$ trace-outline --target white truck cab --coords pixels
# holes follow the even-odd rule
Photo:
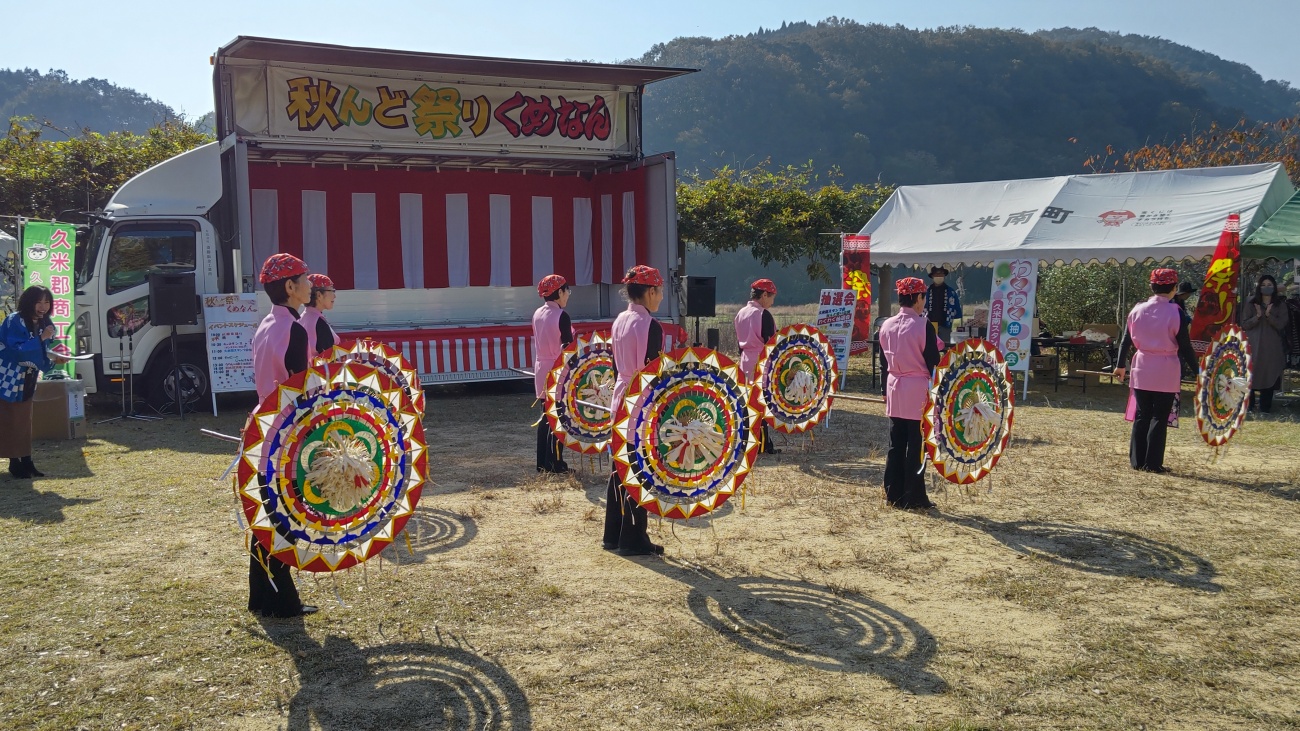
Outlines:
[[[128,375],[137,379],[137,391],[157,405],[174,400],[175,381],[170,354],[171,328],[150,325],[148,273],[153,270],[194,272],[197,292],[227,291],[222,286],[217,231],[207,216],[222,195],[218,143],[210,143],[172,158],[130,179],[111,199],[90,234],[77,274],[76,300],[78,352],[97,353],[96,359],[78,362],[78,373],[91,393],[106,386],[108,381]],[[202,326],[179,326],[176,331],[183,397],[193,401],[208,391],[208,378]]]

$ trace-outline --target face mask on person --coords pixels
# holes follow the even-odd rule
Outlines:
[[[1274,286],[1270,285],[1260,285],[1260,292],[1262,295],[1266,295],[1270,296],[1274,294],[1275,290]]]
[[[945,281],[945,277],[941,275],[937,275],[932,278],[934,285],[941,285]]]

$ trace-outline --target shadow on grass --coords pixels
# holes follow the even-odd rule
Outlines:
[[[800,464],[796,466],[802,473],[819,480],[854,486],[883,486],[884,464],[829,463],[821,464]]]
[[[1174,545],[1152,540],[1129,532],[1033,521],[998,522],[978,517],[966,517],[939,513],[937,517],[965,527],[983,531],[1017,553],[1037,558],[1059,566],[1097,574],[1159,580],[1173,585],[1215,593],[1223,588],[1212,580],[1218,573],[1209,561]]]
[[[38,490],[33,481],[12,479],[6,474],[0,481],[0,519],[11,518],[30,523],[61,523],[66,519],[62,509],[69,506],[98,502],[98,498],[66,498],[55,492]],[[41,483],[41,479],[37,478],[36,483]],[[44,482],[53,482],[47,478]]]
[[[477,537],[478,530],[475,519],[444,510],[420,507],[406,524],[403,533],[384,553],[387,559],[389,552],[398,552],[396,560],[401,563],[422,563],[430,556],[451,551],[466,545]]]
[[[363,648],[347,637],[328,636],[319,644],[306,632],[302,618],[259,620],[269,639],[289,654],[299,673],[300,688],[289,703],[287,731],[374,729],[444,729],[526,731],[532,728],[531,711],[526,696],[509,672],[460,643],[397,642]]]
[[[592,484],[588,481],[583,482],[584,497],[601,511],[602,521],[608,494],[608,476],[597,485]],[[739,493],[727,499],[724,503],[708,514],[708,520],[729,515],[735,510],[735,504],[741,499]],[[653,513],[649,515],[652,525],[658,519]],[[664,521],[668,523],[672,521]]]
[[[1203,473],[1191,473],[1178,476],[1199,482],[1226,486],[1292,501],[1300,501],[1300,483],[1289,481],[1273,482],[1254,484]]]
[[[948,683],[926,669],[938,649],[935,637],[915,620],[894,609],[850,590],[803,581],[754,576],[724,578],[706,569],[663,560],[643,559],[640,563],[690,587],[686,603],[697,619],[740,647],[778,661],[829,671],[876,674],[904,690],[920,695],[945,693]]]

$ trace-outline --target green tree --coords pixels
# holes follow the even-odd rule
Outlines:
[[[809,278],[831,282],[830,270],[838,264],[839,240],[828,232],[858,232],[893,191],[892,186],[857,184],[845,189],[838,183],[839,171],[832,170],[824,180],[813,171],[812,163],[774,168],[765,162],[750,168],[719,167],[710,177],[688,172],[677,188],[680,238],[714,254],[747,249],[759,263],[787,265],[804,260]]]
[[[116,189],[133,176],[162,161],[212,140],[211,136],[199,132],[183,120],[165,121],[149,129],[146,133],[118,132],[103,134],[86,130],[74,136],[47,125],[37,126],[28,119],[11,119],[7,134],[0,141],[0,216],[25,216],[35,218],[51,218],[66,210],[91,210],[103,207]],[[50,139],[50,135],[62,135],[63,139]]]
[[[1085,324],[1121,324],[1132,305],[1151,296],[1148,284],[1151,267],[1139,265],[1093,264],[1077,265],[1049,266],[1040,270],[1037,294],[1038,314],[1043,327],[1055,333],[1081,330]]]

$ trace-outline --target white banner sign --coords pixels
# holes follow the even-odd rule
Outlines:
[[[256,294],[204,294],[203,299],[207,352],[215,412],[215,393],[249,391],[256,390],[254,377],[252,341],[261,319]]]
[[[1024,259],[994,261],[993,275],[989,309],[988,338],[1003,354],[1010,369],[1027,371],[1030,363],[1032,330],[1035,306],[1037,271],[1037,261]]]
[[[580,151],[612,152],[625,149],[628,143],[627,116],[628,92],[612,88],[594,89],[465,83],[454,79],[422,78],[380,78],[317,70],[267,67],[264,80],[245,71],[238,82],[242,86],[265,86],[265,106],[255,103],[241,105],[238,124],[249,132],[279,137],[326,139],[374,143],[390,142],[466,149]],[[255,89],[245,89],[237,96],[255,98]]]
[[[849,289],[823,289],[820,296],[816,326],[830,342],[834,350],[838,368],[842,374],[848,370],[849,348],[853,327],[857,296],[856,291]]]

